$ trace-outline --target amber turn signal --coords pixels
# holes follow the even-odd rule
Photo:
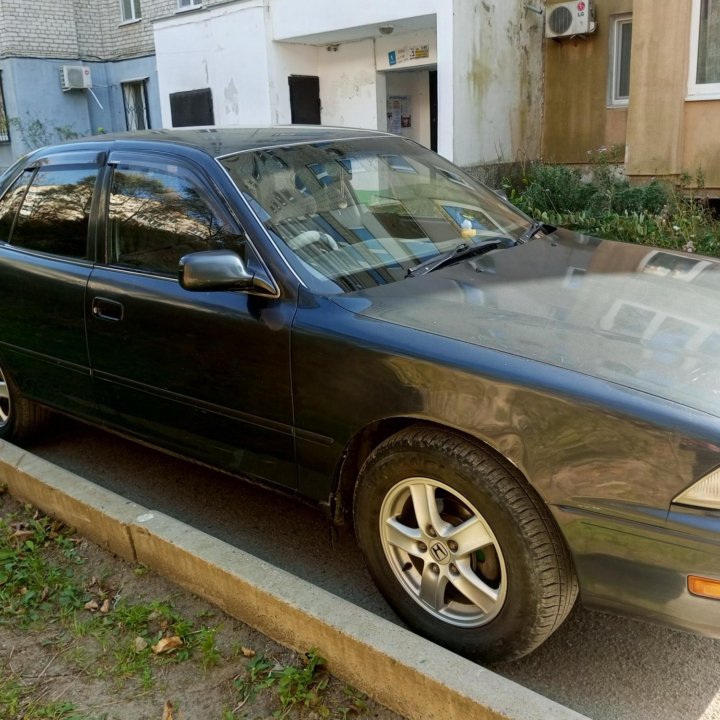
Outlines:
[[[705,578],[697,576],[688,576],[688,588],[691,593],[700,596],[715,599],[720,599],[720,580]]]

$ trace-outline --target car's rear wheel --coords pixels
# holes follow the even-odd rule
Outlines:
[[[11,442],[24,440],[39,431],[47,421],[49,413],[46,409],[35,404],[23,397],[18,390],[8,373],[0,365],[0,438]]]
[[[564,620],[576,599],[577,585],[570,555],[546,506],[513,468],[490,455],[479,445],[453,433],[418,425],[392,436],[373,451],[362,468],[354,502],[356,533],[370,571],[381,592],[401,617],[419,633],[468,657],[489,661],[511,660],[529,652],[546,639]]]

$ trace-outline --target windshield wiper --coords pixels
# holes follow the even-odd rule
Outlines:
[[[549,225],[538,221],[533,221],[533,223],[522,233],[518,239],[518,243],[521,244],[527,242],[535,236],[538,232],[543,231],[549,233],[554,231],[555,227]]]
[[[448,251],[441,253],[418,265],[407,270],[406,277],[413,277],[426,274],[455,261],[486,251],[495,247],[511,247],[519,242],[507,237],[499,236],[494,238],[488,239],[474,244],[462,243]]]

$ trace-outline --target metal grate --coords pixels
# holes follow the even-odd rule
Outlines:
[[[6,112],[2,79],[2,75],[0,72],[0,143],[10,143],[9,120]]]
[[[126,121],[126,128],[130,131],[150,129],[147,98],[146,81],[137,81],[122,84]]]

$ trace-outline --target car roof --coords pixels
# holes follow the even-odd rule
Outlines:
[[[373,130],[319,126],[292,125],[278,126],[223,128],[206,127],[202,128],[176,128],[105,134],[78,139],[61,145],[65,148],[83,146],[87,148],[101,144],[134,145],[138,143],[166,143],[186,145],[201,150],[215,158],[243,151],[306,143],[325,142],[368,137],[381,137],[389,134]]]

